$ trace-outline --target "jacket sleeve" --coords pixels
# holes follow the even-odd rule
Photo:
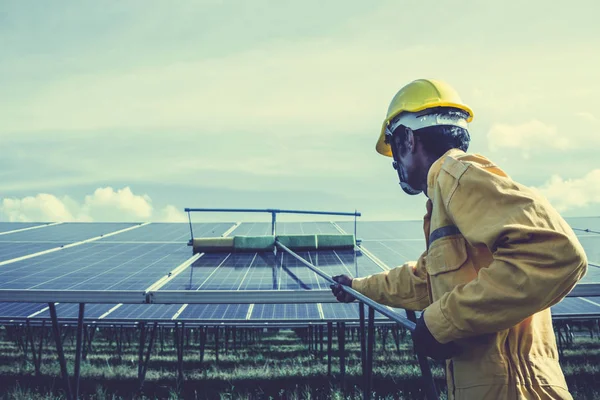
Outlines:
[[[352,288],[379,303],[390,306],[413,310],[422,310],[430,304],[427,282],[427,275],[425,267],[426,257],[426,253],[423,253],[417,262],[409,262],[403,265],[385,272],[362,278],[356,278],[352,280]]]
[[[468,242],[475,247],[486,246],[493,254],[493,262],[487,267],[480,269],[476,278],[467,284],[459,285],[428,307],[425,313],[425,322],[435,338],[442,343],[482,334],[497,332],[512,327],[530,316],[555,304],[567,295],[587,270],[587,262],[584,251],[572,230],[548,202],[535,191],[516,183],[509,178],[496,175],[478,167],[465,163],[463,173],[446,186],[440,184],[442,197],[449,216]]]

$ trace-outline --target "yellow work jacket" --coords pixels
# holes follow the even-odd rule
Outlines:
[[[456,342],[462,351],[446,363],[449,399],[571,399],[560,365],[549,307],[560,301],[586,272],[587,262],[584,251],[572,230],[558,213],[538,192],[515,182],[486,158],[453,149],[433,164],[428,174],[427,205],[424,227],[427,249],[419,259],[383,273],[352,280],[352,288],[380,303],[412,310],[426,310],[425,321],[433,336],[441,343]]]

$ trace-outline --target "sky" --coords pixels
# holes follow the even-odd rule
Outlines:
[[[423,217],[425,196],[407,196],[401,191],[390,160],[375,153],[375,144],[389,103],[396,91],[414,79],[435,77],[451,84],[475,113],[470,151],[491,158],[517,182],[539,189],[564,216],[600,216],[600,27],[596,20],[600,3],[593,1],[552,2],[507,0],[502,2],[450,1],[185,1],[0,1],[0,221],[183,221],[183,207],[284,208],[361,212],[367,220],[403,220]],[[232,215],[212,214],[199,219],[232,220]]]

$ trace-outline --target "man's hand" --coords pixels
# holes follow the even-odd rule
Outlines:
[[[335,276],[334,275],[333,280],[339,284],[333,284],[330,286],[333,294],[339,302],[348,303],[352,302],[356,299],[354,297],[347,293],[342,289],[342,285],[350,287],[352,286],[352,280],[349,276],[343,275]]]
[[[419,354],[421,354],[437,360],[443,360],[451,358],[459,353],[459,347],[453,342],[442,344],[436,340],[429,330],[425,322],[424,317],[425,312],[423,312],[417,321],[415,330],[412,335],[415,351]]]

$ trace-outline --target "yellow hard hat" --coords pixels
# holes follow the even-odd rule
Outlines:
[[[449,85],[442,81],[427,79],[419,79],[408,84],[398,91],[392,100],[389,106],[386,119],[383,123],[381,131],[376,147],[377,152],[385,156],[392,157],[390,145],[385,143],[385,134],[386,128],[392,119],[404,112],[418,112],[426,109],[440,107],[450,107],[464,110],[468,115],[467,122],[471,122],[473,118],[473,112],[470,107],[464,104],[455,90]]]

